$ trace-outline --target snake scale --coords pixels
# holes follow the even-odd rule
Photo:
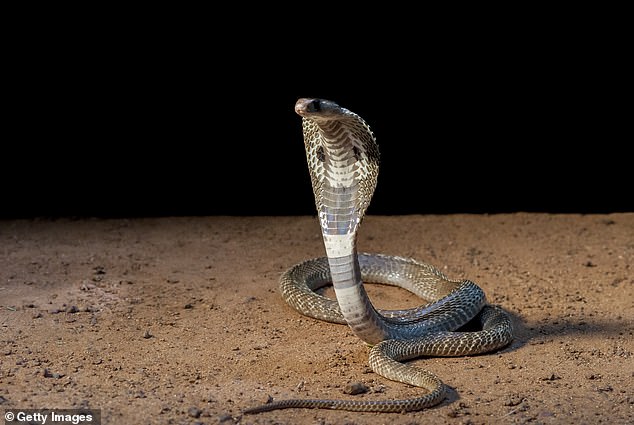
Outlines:
[[[312,400],[296,399],[275,401],[242,411],[250,414],[285,408],[318,408],[370,412],[399,412],[420,410],[440,403],[446,396],[447,388],[440,379],[430,372],[402,361],[422,356],[456,356],[473,355],[492,351],[508,345],[514,336],[510,316],[499,307],[488,304],[481,288],[469,280],[452,280],[432,266],[413,259],[379,254],[358,253],[356,248],[357,232],[376,186],[379,166],[379,151],[373,132],[360,116],[329,100],[301,98],[296,102],[295,112],[302,117],[304,142],[317,211],[327,256],[305,261],[292,267],[280,277],[280,291],[285,301],[303,315],[330,322],[347,324],[358,337],[372,346],[369,355],[369,364],[374,372],[389,379],[423,388],[428,391],[420,397],[400,400]],[[376,310],[364,289],[363,282],[399,286],[430,302],[419,307],[401,310]],[[336,301],[320,295],[315,290],[330,284],[334,286]],[[456,331],[469,322],[474,322],[480,330],[472,332]]]

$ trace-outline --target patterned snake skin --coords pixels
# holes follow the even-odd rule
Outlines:
[[[454,356],[473,355],[492,351],[508,345],[514,336],[510,318],[501,308],[487,304],[484,292],[474,282],[452,280],[430,265],[406,258],[376,254],[357,253],[356,246],[357,231],[376,186],[379,161],[379,152],[373,133],[361,117],[331,101],[319,99],[299,99],[294,109],[303,119],[304,140],[315,200],[327,256],[305,261],[290,268],[280,278],[280,290],[285,301],[302,314],[321,320],[348,325],[359,338],[373,346],[368,357],[373,371],[389,379],[424,388],[429,392],[420,397],[402,400],[360,401],[354,400],[281,400],[245,410],[249,414],[285,408],[319,408],[371,412],[398,412],[419,410],[439,404],[446,397],[446,387],[438,377],[424,369],[399,362],[422,356]],[[430,303],[407,310],[376,310],[365,292],[363,282],[392,285],[407,289]],[[315,290],[332,283],[337,301],[318,295]],[[455,332],[469,322],[475,322],[482,330],[473,332]]]

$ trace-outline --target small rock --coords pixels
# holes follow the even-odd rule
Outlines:
[[[234,420],[233,419],[233,417],[229,414],[226,413],[218,415],[218,422],[221,423]]]
[[[56,373],[51,372],[49,369],[44,369],[44,377],[49,378],[59,379],[65,376],[64,374]]]
[[[0,396],[0,404],[3,404],[8,401],[8,399],[2,396]]]
[[[587,267],[596,267],[596,264],[590,261],[586,261],[586,262],[582,264]]]
[[[383,393],[386,391],[386,387],[384,385],[380,384],[373,387],[373,393]]]
[[[81,284],[83,285],[80,286],[80,290],[84,291],[88,291],[94,289],[95,287],[96,286],[88,281],[85,282]]]
[[[143,338],[146,339],[152,338],[154,336],[149,332],[151,331],[147,330],[144,333]]]
[[[368,387],[366,386],[362,383],[350,383],[346,385],[346,386],[343,390],[344,395],[345,394],[354,395],[362,394],[368,392]]]
[[[562,378],[558,376],[553,373],[549,376],[545,377],[543,377],[539,380],[546,381],[553,381],[561,379]]]
[[[505,406],[516,406],[520,404],[524,401],[524,397],[520,395],[515,394],[513,395],[508,395],[504,403]]]
[[[79,312],[79,308],[77,306],[73,305],[66,307],[66,312],[69,313],[75,313]]]
[[[196,407],[190,407],[187,412],[189,416],[194,418],[198,418],[201,416],[202,412],[202,410]]]
[[[187,304],[183,307],[186,309],[192,309],[193,307],[194,306],[190,303]]]

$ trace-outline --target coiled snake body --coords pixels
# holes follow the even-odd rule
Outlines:
[[[303,118],[304,141],[313,190],[327,256],[297,264],[284,273],[280,280],[280,289],[285,302],[303,314],[317,319],[348,325],[357,336],[372,346],[369,357],[370,367],[377,373],[389,379],[424,388],[430,391],[417,399],[368,401],[344,400],[282,400],[245,410],[244,413],[257,413],[271,410],[296,407],[337,409],[372,412],[398,412],[419,410],[439,403],[446,397],[446,387],[438,377],[424,369],[399,362],[421,356],[458,356],[480,354],[506,346],[514,338],[510,318],[501,308],[487,304],[484,292],[474,283],[468,280],[459,281],[450,279],[432,266],[407,258],[377,254],[356,253],[357,231],[376,186],[379,163],[379,152],[373,133],[361,117],[331,101],[319,99],[298,99],[294,110]],[[413,309],[381,311],[374,308],[362,285],[364,281],[402,287],[431,302]],[[332,282],[337,301],[318,295],[315,290]],[[474,332],[454,332],[472,320],[478,322],[482,330]]]

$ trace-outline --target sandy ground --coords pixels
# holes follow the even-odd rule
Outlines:
[[[303,317],[283,303],[276,288],[280,273],[300,260],[323,255],[323,246],[315,217],[207,217],[137,219],[25,220],[0,221],[0,408],[84,407],[102,409],[103,424],[245,424],[497,424],[501,423],[634,424],[634,213],[605,215],[558,215],[521,213],[496,215],[400,216],[368,216],[360,229],[359,250],[409,256],[434,264],[452,277],[468,277],[481,285],[491,301],[513,313],[517,336],[511,346],[496,353],[472,357],[422,359],[414,361],[436,373],[452,389],[449,397],[438,407],[408,414],[380,414],[300,409],[241,416],[241,410],[267,401],[268,397],[387,399],[413,397],[423,391],[376,376],[367,366],[368,348],[345,327]],[[368,285],[371,297],[379,307],[413,306],[421,302],[401,289]],[[360,395],[343,394],[346,384],[363,382],[370,391]]]

